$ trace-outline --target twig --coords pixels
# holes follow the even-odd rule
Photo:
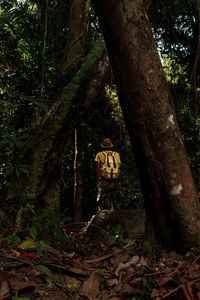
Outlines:
[[[28,261],[21,258],[18,258],[14,256],[6,255],[7,254],[1,255],[0,253],[1,256],[5,258],[14,260],[19,261],[25,264],[27,264],[33,267],[34,268],[35,268],[35,264],[32,263]]]
[[[185,296],[187,300],[195,300],[193,292],[191,288],[191,284],[187,282],[187,284],[182,286],[183,291]]]
[[[164,299],[178,290],[183,286],[181,285],[176,288],[172,290],[166,294],[162,297],[159,299],[162,300]]]
[[[200,258],[200,254],[193,262],[192,264],[195,264]]]
[[[158,275],[163,274],[163,273],[168,275],[171,271],[172,270],[164,270],[160,271],[156,271],[158,272],[144,274],[145,277],[155,276]]]
[[[159,299],[162,300],[164,299],[175,292],[181,288],[182,288],[186,285],[184,284],[186,283],[182,284],[176,288],[172,290],[166,294],[162,297]],[[196,279],[192,281],[191,280],[190,285],[199,280],[200,279]],[[191,298],[187,299],[188,300],[195,300],[193,299],[189,299]]]
[[[94,259],[90,260],[86,260],[86,263],[93,263],[101,261],[106,259],[117,254],[121,252],[121,249],[117,250],[111,253],[101,257]],[[125,249],[131,246],[135,243],[135,240],[134,240],[132,241],[131,241],[126,245],[122,248]]]
[[[88,269],[86,270],[90,272],[85,272],[84,270],[77,268],[73,267],[75,268],[71,268],[67,269],[67,268],[63,266],[50,263],[46,264],[46,265],[57,268],[58,269],[60,269],[70,273],[81,275],[85,276],[89,276],[91,272],[95,271],[95,269]]]

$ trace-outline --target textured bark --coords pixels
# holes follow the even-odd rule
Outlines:
[[[185,249],[197,244],[200,213],[197,195],[179,128],[176,119],[172,98],[159,57],[153,37],[143,0],[107,0],[94,0],[104,34],[108,53],[117,83],[118,93],[137,162],[140,179],[145,201],[146,219],[146,232],[148,240],[152,236],[163,245],[172,248]]]
[[[59,164],[66,144],[77,126],[88,111],[92,104],[99,96],[102,92],[103,87],[109,73],[109,66],[107,56],[104,49],[104,45],[103,41],[99,40],[94,48],[86,55],[84,47],[87,26],[87,13],[89,1],[75,0],[70,3],[72,3],[68,33],[68,40],[66,48],[66,54],[63,60],[63,64],[58,74],[53,91],[49,97],[49,102],[52,104],[48,111],[42,114],[40,111],[40,116],[34,124],[33,129],[22,151],[24,158],[24,164],[29,165],[29,172],[28,176],[25,174],[21,175],[19,179],[18,192],[9,189],[8,194],[8,198],[21,200],[20,208],[24,206],[27,201],[42,203],[41,200],[59,210],[59,190],[60,168]],[[76,17],[81,15],[81,18]]]
[[[83,172],[82,168],[83,158],[83,153],[81,137],[81,127],[79,126],[75,131],[75,148],[74,167],[74,222],[80,222],[82,219],[82,190],[83,180],[83,176],[82,172]]]
[[[59,162],[61,159],[66,144],[77,126],[84,117],[94,102],[102,92],[105,82],[109,74],[109,64],[102,44],[99,51],[94,53],[94,57],[88,64],[82,77],[76,74],[80,78],[79,85],[75,87],[75,91],[70,95],[74,83],[67,89],[69,86],[63,91],[63,95],[59,96],[65,98],[59,104],[56,110],[50,111],[47,119],[32,133],[31,138],[27,143],[24,150],[25,160],[26,158],[25,164],[29,165],[29,175],[25,175],[20,178],[21,195],[26,202],[27,199],[36,201],[42,198],[43,200],[52,205],[52,200],[46,195],[51,195],[55,192],[50,192],[50,189],[54,190],[57,185],[58,178],[60,178]],[[58,198],[54,198],[55,203],[53,207],[57,207]],[[10,198],[15,198],[16,195],[11,193]],[[67,104],[64,100],[68,101]]]

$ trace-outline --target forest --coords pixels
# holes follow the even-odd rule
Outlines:
[[[0,0],[0,187],[0,299],[25,300],[39,299],[50,300],[72,299],[79,300],[143,300],[154,299],[195,300],[200,298],[200,89],[200,0]],[[117,209],[99,210],[96,165],[95,157],[102,149],[102,142],[106,137],[112,140],[114,150],[120,154],[121,161],[120,170],[121,183],[117,196]]]

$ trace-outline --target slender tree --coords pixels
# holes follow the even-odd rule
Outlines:
[[[75,129],[75,137],[74,142],[75,146],[74,167],[74,221],[79,223],[82,219],[82,199],[83,179],[83,169],[82,165],[83,161],[83,153],[81,135],[81,128],[79,125],[79,127]]]
[[[146,218],[146,238],[169,248],[175,248],[180,250],[187,249],[196,244],[198,240],[198,236],[200,216],[199,204],[185,149],[177,122],[173,103],[171,95],[160,60],[147,14],[147,3],[142,0],[107,0],[94,0],[95,7],[100,20],[110,60],[117,83],[118,93],[135,155],[145,202]]]

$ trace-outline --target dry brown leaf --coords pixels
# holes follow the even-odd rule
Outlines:
[[[157,279],[156,280],[157,283],[160,288],[162,286],[171,280],[172,278],[172,276],[166,275],[168,276],[163,276]]]
[[[151,294],[151,298],[152,298],[156,297],[160,295],[159,289],[155,288],[153,288]]]
[[[14,289],[18,291],[23,289],[26,288],[35,288],[36,286],[35,282],[31,281],[27,282],[18,280],[14,275],[9,279],[9,282]]]
[[[8,294],[10,290],[9,285],[7,280],[3,281],[2,281],[0,285],[0,296],[4,296]]]
[[[18,257],[22,254],[16,250],[12,249],[9,250],[13,253],[14,256]]]
[[[99,288],[100,284],[99,280],[95,277],[95,274],[91,274],[88,279],[84,282],[79,291],[79,293],[81,296],[85,296],[89,298],[90,300],[94,300],[99,294]]]
[[[187,278],[189,279],[193,279],[200,278],[200,272],[199,270],[200,266],[196,264],[192,265],[191,264],[188,268],[188,270],[187,274],[188,272]]]
[[[192,271],[192,272],[188,274],[187,278],[192,280],[198,278],[200,278],[200,272],[196,271]]]
[[[142,265],[147,267],[148,265],[147,261],[145,260],[143,256],[142,256],[140,260],[140,261]]]
[[[165,290],[162,286],[161,288],[156,288],[152,289],[151,298],[162,296],[167,292],[166,289]]]

